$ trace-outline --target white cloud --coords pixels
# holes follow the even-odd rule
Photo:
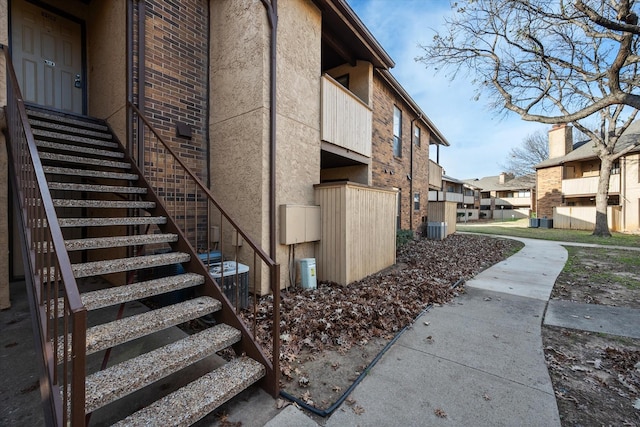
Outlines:
[[[538,123],[524,122],[516,114],[489,110],[486,97],[474,102],[475,90],[470,77],[460,75],[452,82],[443,74],[434,75],[434,71],[415,61],[416,57],[422,55],[418,44],[429,44],[434,34],[434,30],[442,29],[444,16],[450,13],[449,0],[346,0],[378,41],[393,59],[396,65],[391,72],[452,145],[440,148],[440,163],[449,175],[461,179],[494,175],[501,173],[500,164],[505,162],[509,149],[520,144],[528,134],[547,127]],[[432,150],[432,160],[436,156]]]

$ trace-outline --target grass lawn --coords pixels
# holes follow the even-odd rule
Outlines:
[[[501,221],[481,223],[457,224],[457,231],[499,235],[570,242],[622,246],[640,247],[640,235],[625,234],[619,233],[612,233],[612,237],[608,238],[593,237],[590,231],[569,230],[557,229],[533,228],[528,228],[529,220],[525,218],[517,221]]]

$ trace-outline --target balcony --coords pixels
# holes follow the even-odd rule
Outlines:
[[[342,149],[345,155],[352,152],[370,159],[372,150],[371,142],[372,130],[372,110],[360,99],[328,75],[324,75],[321,80],[322,94],[321,138],[325,142]]]
[[[429,159],[429,166],[428,170],[429,180],[429,187],[436,189],[442,189],[442,167],[437,163]]]
[[[429,201],[445,201],[452,202],[463,203],[463,194],[461,193],[450,192],[436,191],[431,190],[429,193]]]
[[[596,195],[599,177],[597,175],[592,177],[565,179],[562,182],[562,193],[566,196],[585,196]],[[609,191],[610,194],[620,192],[620,174],[610,176]]]
[[[501,206],[518,208],[519,207],[531,207],[531,197],[495,197],[495,206],[497,207]],[[481,206],[490,206],[492,199],[490,198],[482,198],[481,201]]]
[[[465,194],[463,202],[464,204],[473,205],[475,201],[475,197],[474,196],[470,196],[466,195]]]

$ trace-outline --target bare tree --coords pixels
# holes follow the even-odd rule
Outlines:
[[[466,0],[452,3],[453,15],[446,19],[447,32],[436,34],[431,44],[423,46],[424,55],[416,59],[428,67],[452,69],[451,79],[465,71],[474,78],[479,94],[489,95],[495,109],[507,109],[520,115],[522,119],[548,124],[570,123],[594,142],[601,162],[600,175],[596,197],[596,223],[593,235],[610,236],[607,221],[607,197],[611,167],[616,159],[633,148],[615,151],[617,140],[635,118],[640,106],[639,41],[640,29],[634,0]],[[597,123],[596,130],[588,129],[586,122]]]
[[[501,166],[505,172],[511,173],[516,176],[520,176],[535,173],[535,165],[541,162],[548,159],[548,138],[546,133],[542,131],[536,131],[526,136],[519,146],[511,148],[505,163]]]

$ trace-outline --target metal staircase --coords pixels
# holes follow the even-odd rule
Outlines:
[[[193,182],[195,190],[184,188],[184,200],[176,202],[176,189],[172,190],[173,203],[160,196],[104,122],[86,117],[60,114],[34,106],[24,107],[7,50],[1,46],[7,60],[9,98],[7,112],[9,134],[10,174],[20,223],[27,285],[46,375],[41,380],[41,389],[46,391],[50,410],[44,417],[53,425],[89,425],[91,413],[150,385],[203,359],[231,346],[236,356],[217,369],[192,379],[187,385],[158,398],[153,404],[131,414],[124,414],[118,425],[191,425],[257,381],[274,396],[278,393],[278,337],[279,269],[229,217],[199,180],[188,169],[179,177],[163,177],[176,182]],[[272,357],[265,354],[256,341],[256,325],[244,325],[238,314],[240,307],[233,305],[198,256],[197,246],[203,239],[196,234],[203,216],[193,215],[194,227],[176,222],[166,206],[189,203],[187,196],[195,191],[205,196],[196,197],[195,205],[206,204],[205,229],[210,230],[209,220],[217,221],[221,235],[242,236],[253,251],[253,281],[267,277],[274,291],[273,340]],[[140,351],[132,357],[109,366],[108,355],[112,349],[133,341],[142,342],[151,334],[204,316],[214,326],[157,348],[139,344]],[[193,290],[171,299],[170,304],[149,309],[127,317],[122,316],[124,304],[159,296],[186,289]],[[121,306],[118,316],[102,323],[92,314],[111,306]],[[94,370],[86,360],[104,355],[102,368]],[[84,279],[99,276],[109,279],[92,281],[103,285],[89,289]],[[221,255],[238,260],[241,255],[238,250],[226,254],[220,246]],[[174,170],[181,160],[173,158]],[[175,155],[167,148],[166,157]],[[223,230],[225,221],[230,230]]]

